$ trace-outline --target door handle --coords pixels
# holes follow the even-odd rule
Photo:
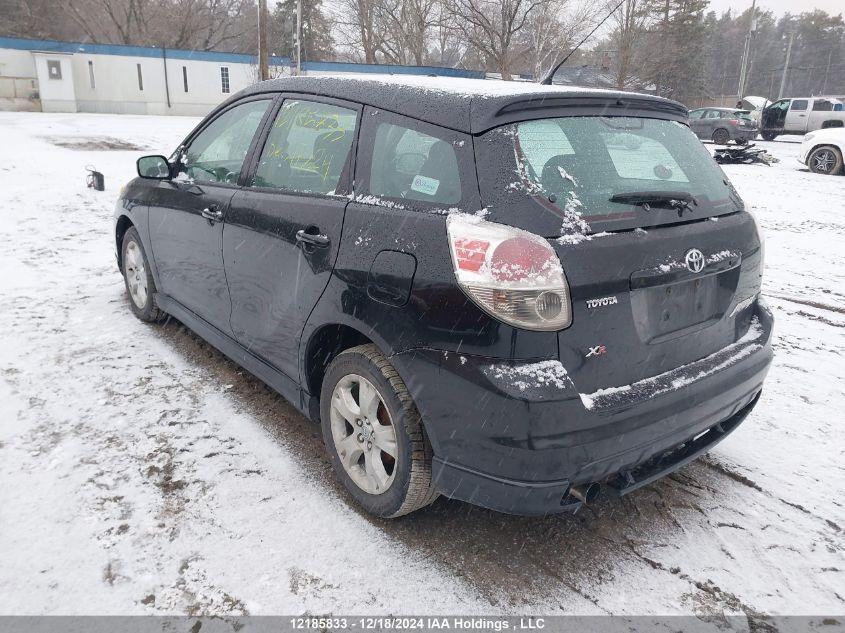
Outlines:
[[[328,236],[319,234],[317,227],[309,227],[309,230],[301,229],[296,232],[296,240],[298,244],[305,244],[320,247],[325,247],[330,244],[330,240]]]
[[[214,205],[210,205],[209,207],[204,208],[201,212],[202,217],[206,218],[211,224],[223,221],[223,212],[219,208]]]

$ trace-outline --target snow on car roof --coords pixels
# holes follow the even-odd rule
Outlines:
[[[312,78],[321,81],[336,82],[341,81],[377,83],[384,87],[398,87],[446,93],[467,98],[521,95],[574,93],[579,94],[586,92],[595,93],[619,94],[613,91],[604,89],[588,89],[569,86],[547,85],[525,81],[508,81],[492,79],[486,79],[421,76],[417,75],[399,75],[379,74],[352,76],[336,74]],[[301,81],[305,77],[296,77],[292,79]]]
[[[659,97],[629,92],[567,86],[545,85],[531,82],[401,75],[335,75],[286,77],[263,82],[245,90],[241,95],[265,92],[294,92],[332,97],[404,114],[442,126],[471,133],[480,132],[506,122],[501,119],[504,111],[513,111],[524,104],[532,110],[561,104],[561,99],[567,100],[568,105],[581,98],[593,104],[614,104],[621,107],[621,99],[640,108],[644,106],[685,114],[687,110],[679,104]]]

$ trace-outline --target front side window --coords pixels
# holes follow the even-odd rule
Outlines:
[[[694,110],[689,113],[689,118],[692,120],[696,120],[701,119],[705,112],[705,110]]]
[[[334,105],[301,100],[285,100],[269,133],[259,161],[252,185],[305,193],[331,194],[336,191],[349,157],[355,136],[358,116],[355,110]]]
[[[422,201],[443,204],[455,204],[461,200],[462,188],[456,152],[452,143],[409,127],[388,123],[380,123],[376,129],[369,182],[369,193],[378,196]]]
[[[268,98],[240,104],[228,110],[216,118],[192,140],[180,159],[180,170],[189,178],[197,182],[234,184],[238,181],[246,156],[256,131],[271,102]]]
[[[713,209],[729,203],[730,191],[722,172],[687,126],[669,120],[626,117],[581,116],[534,120],[511,125],[499,130],[512,140],[510,150],[516,157],[516,170],[524,182],[523,191],[539,196],[559,209],[561,216],[579,215],[589,222],[630,218],[636,224],[638,215],[644,212],[639,202],[647,192],[656,210],[668,207],[674,194],[694,196],[701,209]],[[654,209],[648,219],[660,222]],[[513,182],[505,189],[514,190]]]

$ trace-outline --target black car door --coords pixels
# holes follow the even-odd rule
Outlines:
[[[149,228],[153,252],[160,279],[160,291],[178,302],[215,327],[231,335],[230,318],[231,304],[223,266],[222,247],[224,221],[232,197],[237,189],[240,175],[262,121],[269,113],[273,98],[265,96],[239,102],[221,112],[190,137],[175,157],[175,178],[157,183],[150,197]]]
[[[271,121],[267,123],[266,139],[260,153],[256,153],[250,182],[232,199],[223,238],[223,256],[232,302],[231,324],[235,336],[242,345],[274,366],[295,381],[299,381],[298,350],[301,334],[308,316],[328,283],[338,249],[345,210],[351,191],[351,178],[361,108],[357,105],[327,98],[287,95]]]

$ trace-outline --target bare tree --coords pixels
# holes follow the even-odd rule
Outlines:
[[[380,4],[382,0],[339,0],[338,5],[341,16],[336,22],[339,28],[338,39],[349,49],[354,60],[372,64],[377,62],[377,54],[383,50],[386,37],[386,29],[380,18],[381,9]]]
[[[605,8],[592,0],[549,0],[538,7],[529,17],[520,40],[525,45],[525,54],[533,76],[539,78],[545,76],[561,56],[572,47],[575,41],[595,25],[597,16]]]
[[[434,58],[438,65],[456,67],[462,65],[467,49],[458,31],[449,24],[449,14],[442,1],[438,6],[438,18],[434,30],[434,36],[435,45]]]
[[[148,46],[163,46],[204,50],[215,50],[221,48],[238,48],[232,44],[249,35],[255,30],[254,3],[250,0],[65,0],[60,4],[68,16],[82,31],[89,41]]]
[[[550,2],[550,0],[448,0],[448,5],[455,27],[465,38],[470,45],[482,53],[490,66],[496,69],[504,79],[511,79],[514,61],[518,53],[516,37],[525,26],[533,11]]]
[[[382,50],[388,60],[395,63],[423,65],[427,62],[429,45],[435,30],[442,22],[441,0],[379,0],[379,17],[384,24],[386,30]]]
[[[617,55],[615,71],[617,88],[624,89],[632,87],[632,82],[635,78],[636,56],[640,49],[639,44],[643,38],[650,18],[650,14],[642,0],[626,0],[614,14]]]

